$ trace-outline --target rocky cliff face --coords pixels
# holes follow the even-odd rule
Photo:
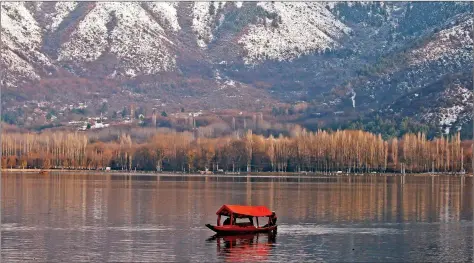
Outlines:
[[[420,120],[452,125],[473,105],[469,103],[473,60],[472,51],[472,3],[439,2],[421,3],[372,3],[214,2],[185,3],[145,2],[128,3],[118,2],[8,2],[1,5],[2,47],[1,66],[5,69],[1,78],[3,107],[11,110],[25,101],[46,100],[65,105],[79,101],[93,102],[107,99],[118,106],[134,101],[148,106],[182,107],[205,109],[218,108],[243,108],[257,110],[281,101],[290,103],[303,100],[312,103],[311,111],[342,111],[346,114],[369,114],[377,111],[381,114],[416,115]],[[422,107],[427,109],[414,114],[421,107],[417,101],[431,101]],[[438,87],[436,95],[427,91],[434,86]],[[452,97],[449,103],[442,102],[448,97]],[[403,109],[397,106],[403,100]]]

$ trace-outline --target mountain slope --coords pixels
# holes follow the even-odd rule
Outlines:
[[[397,2],[382,3],[318,2],[195,2],[41,2],[21,3],[5,2],[1,6],[2,52],[0,64],[5,70],[0,81],[2,88],[2,107],[15,112],[29,101],[42,100],[51,101],[51,107],[59,108],[81,101],[91,105],[100,105],[104,99],[109,101],[110,108],[119,109],[131,103],[137,103],[144,108],[160,107],[164,109],[174,110],[185,106],[190,109],[205,109],[224,108],[268,111],[279,102],[293,103],[306,100],[311,105],[301,118],[313,118],[314,114],[342,112],[342,120],[375,113],[390,116],[386,109],[391,106],[392,114],[407,116],[417,108],[416,104],[404,104],[408,111],[396,107],[402,99],[419,93],[417,100],[436,100],[447,93],[457,97],[470,97],[468,87],[452,90],[453,85],[472,75],[472,3],[440,2],[419,3]],[[457,109],[470,107],[461,99],[455,99],[451,106],[433,103],[423,116],[418,116],[419,121],[451,126],[470,118],[461,114],[456,120],[442,120],[449,108]],[[452,82],[434,95],[423,92],[447,79]]]

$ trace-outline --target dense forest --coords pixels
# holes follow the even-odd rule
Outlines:
[[[268,171],[279,172],[331,172],[340,171],[353,173],[372,172],[458,172],[471,169],[472,150],[470,141],[461,141],[459,133],[453,136],[436,138],[429,141],[423,133],[413,134],[409,133],[398,139],[385,140],[379,135],[358,130],[346,130],[309,132],[300,128],[292,129],[290,136],[267,137],[253,134],[251,130],[229,136],[213,138],[204,138],[189,132],[178,132],[171,130],[154,130],[140,139],[131,133],[122,133],[104,141],[88,133],[62,131],[38,133],[5,131],[2,137],[2,168],[82,169],[104,169],[108,166],[115,170],[171,171],[194,172],[201,170],[247,171],[256,172]]]

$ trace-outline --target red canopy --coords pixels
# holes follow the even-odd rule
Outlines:
[[[271,216],[272,215],[272,211],[266,207],[264,206],[252,206],[230,205],[224,205],[215,213],[218,215],[229,215],[232,213],[246,216],[261,217]]]

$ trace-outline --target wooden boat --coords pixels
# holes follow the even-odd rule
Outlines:
[[[276,221],[276,214],[264,206],[252,206],[230,205],[224,205],[216,212],[217,218],[217,225],[206,224],[206,227],[221,235],[231,235],[246,234],[270,232],[276,232],[277,228]],[[267,225],[260,227],[259,222],[259,217],[267,217]],[[221,226],[221,217],[223,216],[228,217]],[[237,222],[237,219],[246,221],[248,222]],[[254,217],[256,220],[256,227],[254,224]]]
[[[215,234],[207,239],[206,241],[211,242],[217,240],[222,240],[226,242],[233,242],[241,240],[251,240],[255,239],[258,241],[260,237],[265,238],[266,236],[266,240],[270,243],[274,243],[276,239],[276,234],[273,232],[269,232],[265,233],[252,233],[233,235]]]
[[[42,170],[38,173],[41,175],[45,175],[48,174],[48,171]]]

